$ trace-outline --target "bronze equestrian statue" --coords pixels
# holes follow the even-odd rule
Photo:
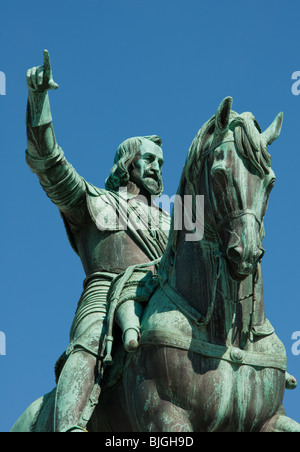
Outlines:
[[[105,317],[97,331],[91,351],[87,349],[87,343],[74,342],[69,356],[78,357],[83,353],[97,361],[100,378],[95,382],[102,390],[87,424],[87,431],[123,432],[300,432],[300,424],[286,416],[282,404],[285,388],[293,389],[297,381],[287,373],[287,361],[285,349],[265,315],[261,261],[264,254],[262,243],[265,231],[263,221],[275,179],[268,147],[279,136],[283,117],[281,112],[263,133],[252,113],[238,114],[231,109],[232,99],[228,96],[221,103],[215,115],[202,126],[192,143],[183,170],[177,193],[179,201],[174,207],[166,249],[152,257],[145,252],[142,259],[133,259],[121,268],[124,272],[111,279],[106,299]],[[32,404],[13,426],[12,431],[54,432],[57,394],[60,390],[59,386]],[[125,351],[118,337],[118,305],[125,306],[130,300],[141,313],[141,332],[130,354]],[[33,162],[37,161],[45,168],[55,159],[57,166],[63,158],[54,141],[52,127],[48,121],[48,125],[37,125],[40,136],[34,135],[34,142],[48,141],[48,150],[55,150],[55,157],[46,155],[46,161],[29,150],[29,164],[40,174]],[[76,223],[82,218],[82,212],[69,219],[70,207],[82,206],[86,201],[79,197],[74,200],[66,193],[66,201],[58,203],[72,240],[79,252],[82,248]],[[197,240],[187,240],[188,229],[183,217],[190,211],[190,224],[197,222],[196,197],[204,194],[203,236]],[[78,193],[85,192],[86,199],[102,197],[102,192],[77,179]],[[95,232],[92,249],[101,248],[101,233],[97,233],[93,214],[89,214],[87,232]],[[102,374],[111,346],[111,333],[114,337],[113,365]],[[50,176],[40,180],[45,189],[54,183]],[[67,372],[69,357],[59,370],[60,376]],[[139,295],[145,287],[150,289],[148,299]],[[181,228],[176,227],[179,211],[182,216]],[[104,346],[96,353],[99,338]],[[157,274],[153,266],[159,262]],[[54,83],[48,70],[48,79]],[[192,200],[188,210],[186,203]],[[81,378],[77,371],[76,378]]]

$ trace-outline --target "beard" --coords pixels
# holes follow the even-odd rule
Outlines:
[[[158,196],[161,194],[163,188],[162,179],[158,178],[157,179],[149,176],[147,176],[141,180],[144,187],[151,195]]]

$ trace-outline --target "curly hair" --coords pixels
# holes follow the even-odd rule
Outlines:
[[[129,181],[130,177],[130,172],[135,157],[139,150],[143,140],[149,140],[153,142],[157,145],[161,147],[162,141],[160,137],[156,135],[150,135],[152,136],[136,137],[130,138],[122,142],[117,149],[114,160],[114,165],[111,170],[110,174],[105,182],[105,188],[109,190],[116,191],[122,186],[126,186]]]

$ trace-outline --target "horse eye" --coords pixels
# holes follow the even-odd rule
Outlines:
[[[273,189],[275,182],[276,179],[274,177],[269,183],[267,187],[267,192],[271,192],[272,188]]]
[[[225,183],[227,179],[227,172],[225,168],[221,167],[216,167],[211,169],[211,175],[215,182],[219,184],[225,184]]]
[[[226,169],[224,167],[220,166],[214,166],[216,167],[212,167],[211,172],[212,177],[214,178],[225,177],[226,175]]]

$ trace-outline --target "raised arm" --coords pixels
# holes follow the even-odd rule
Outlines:
[[[29,90],[26,119],[27,129],[27,143],[26,160],[31,170],[37,174],[40,180],[42,186],[50,198],[59,208],[64,213],[72,219],[72,222],[82,222],[84,213],[84,207],[86,186],[85,182],[67,161],[62,150],[58,145],[54,133],[48,93],[50,89],[57,89],[58,85],[53,81],[50,59],[48,51],[44,49],[44,65],[32,68],[27,71],[27,85]]]
[[[44,50],[44,65],[32,68],[27,71],[28,100],[26,121],[27,125],[28,153],[32,156],[49,156],[57,146],[53,130],[51,113],[48,93],[49,89],[57,89],[58,85],[53,81],[52,72],[49,54],[47,50]]]

